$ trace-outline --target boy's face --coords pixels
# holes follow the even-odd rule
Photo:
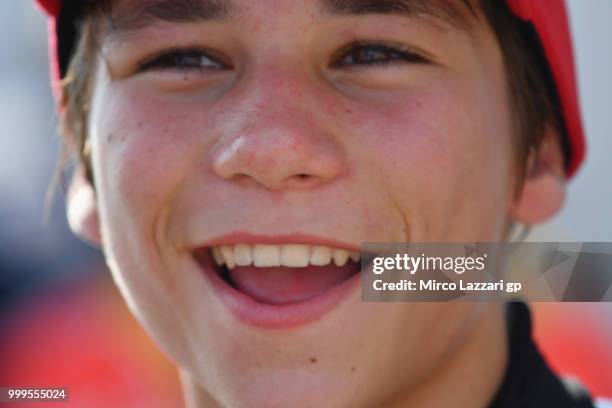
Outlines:
[[[228,405],[286,405],[296,400],[315,405],[382,399],[416,382],[428,372],[473,329],[474,304],[361,303],[357,274],[331,265],[326,270],[335,282],[323,282],[313,267],[302,268],[300,277],[292,268],[237,268],[231,275],[243,285],[242,292],[260,294],[276,305],[256,303],[222,284],[207,249],[218,244],[316,244],[359,251],[361,242],[420,241],[492,241],[502,239],[513,203],[516,161],[508,90],[500,48],[482,16],[475,17],[462,1],[331,1],[230,0],[226,2],[136,1],[118,0],[114,6],[115,28],[101,38],[101,59],[94,82],[89,128],[99,221],[104,249],[115,279],[133,311],[165,350],[199,382]]]

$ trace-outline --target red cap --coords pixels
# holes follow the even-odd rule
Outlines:
[[[574,57],[568,16],[564,0],[507,0],[510,9],[520,18],[533,24],[538,34],[554,79],[559,96],[568,140],[571,150],[568,165],[566,170],[568,178],[573,176],[584,159],[586,152],[586,140],[582,124],[576,74],[576,63]]]
[[[58,46],[57,25],[57,19],[60,13],[61,4],[61,0],[36,0],[36,4],[48,15],[48,36],[49,60],[53,91],[58,101],[61,100],[61,90],[60,81],[63,76],[59,66]]]
[[[565,0],[506,0],[510,8],[519,18],[532,24],[538,34],[560,98],[566,132],[570,149],[570,155],[566,172],[568,178],[573,176],[583,161],[586,153],[586,142],[582,124],[571,35]],[[61,98],[61,88],[58,82],[66,71],[74,44],[76,34],[71,17],[76,15],[78,6],[84,1],[74,0],[35,0],[49,16],[49,38],[51,69],[54,90],[57,97]]]

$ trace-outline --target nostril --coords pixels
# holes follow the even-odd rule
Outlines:
[[[321,180],[315,175],[306,173],[299,173],[287,178],[285,181],[289,185],[293,184],[293,185],[302,187],[309,186],[316,182]]]
[[[281,182],[280,186],[286,188],[308,188],[313,186],[323,181],[323,179],[313,174],[305,173],[298,173],[288,177]]]

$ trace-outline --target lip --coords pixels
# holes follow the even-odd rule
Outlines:
[[[202,247],[194,257],[195,261],[221,301],[238,320],[247,325],[260,329],[292,329],[307,325],[321,319],[354,293],[360,287],[360,273],[355,274],[345,281],[319,295],[302,302],[297,303],[277,305],[260,302],[234,288],[222,279],[217,272],[209,251],[209,247],[215,245],[242,243],[264,243],[269,244],[292,243],[299,243],[313,245],[326,245],[338,248],[355,250],[350,246],[345,244],[333,243],[329,239],[324,240],[311,236],[294,234],[285,236],[265,237],[242,233],[235,233],[214,240]]]

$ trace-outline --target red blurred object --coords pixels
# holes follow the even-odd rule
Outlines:
[[[604,303],[581,304],[577,303],[533,303],[531,307],[533,315],[535,337],[540,349],[553,369],[560,374],[577,378],[596,396],[612,398],[612,323],[612,304]]]
[[[3,340],[0,349],[0,360],[3,366],[0,372],[0,385],[14,387],[68,387],[69,401],[60,406],[97,408],[114,407],[164,407],[183,406],[176,368],[160,353],[130,314],[114,285],[109,280],[104,282],[94,281],[84,286],[72,287],[39,296],[15,313],[8,324],[3,326]],[[30,403],[18,402],[15,407],[41,406],[58,407],[58,402],[40,403]]]

